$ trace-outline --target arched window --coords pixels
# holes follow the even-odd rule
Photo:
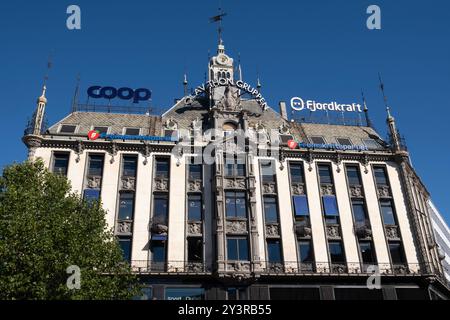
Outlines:
[[[237,128],[237,127],[234,123],[226,122],[228,123],[224,123],[222,127],[223,133],[225,138],[229,136],[234,134],[234,132]]]

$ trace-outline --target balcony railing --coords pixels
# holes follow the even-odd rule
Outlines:
[[[337,275],[372,275],[377,273],[383,276],[402,276],[429,275],[431,269],[421,264],[402,264],[380,263],[369,264],[358,262],[345,262],[341,263],[321,262],[313,262],[303,263],[296,261],[272,262],[264,261],[250,263],[250,268],[243,272],[265,275],[328,275],[332,276]],[[210,274],[217,271],[216,264],[201,262],[174,261],[162,262],[154,262],[145,260],[131,261],[132,271],[139,274],[153,274],[157,273],[176,274]],[[436,276],[441,277],[437,273]]]

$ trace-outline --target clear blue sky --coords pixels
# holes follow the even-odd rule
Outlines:
[[[236,58],[240,52],[245,80],[254,84],[259,69],[265,97],[275,108],[279,100],[288,100],[293,96],[303,96],[321,101],[335,100],[345,102],[360,101],[360,89],[365,90],[371,115],[379,132],[384,137],[386,133],[384,106],[378,87],[378,71],[383,74],[387,94],[400,130],[406,136],[414,165],[431,193],[434,201],[446,218],[450,222],[450,201],[448,186],[450,179],[450,153],[447,147],[450,112],[450,2],[446,0],[420,1],[411,0],[381,1],[350,0],[260,1],[223,0],[223,7],[228,13],[224,26],[224,37],[227,53]],[[152,88],[154,106],[166,108],[171,106],[174,98],[182,96],[182,75],[187,69],[191,87],[202,83],[206,69],[208,50],[215,53],[217,41],[216,30],[207,19],[217,12],[218,0],[120,1],[52,1],[48,0],[30,1],[0,1],[0,60],[1,126],[2,146],[0,166],[25,159],[26,151],[21,139],[26,120],[32,113],[40,91],[49,53],[53,51],[53,65],[48,83],[48,96],[47,116],[51,124],[68,114],[73,95],[77,73],[81,74],[82,89],[93,84]],[[80,5],[82,13],[82,31],[69,31],[66,27],[66,8],[71,4]],[[382,12],[382,31],[371,31],[366,28],[366,8],[372,4],[380,5]]]

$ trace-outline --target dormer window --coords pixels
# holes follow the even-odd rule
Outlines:
[[[62,125],[60,128],[60,129],[59,133],[70,134],[71,134],[75,133],[77,126],[75,125]]]
[[[373,139],[364,139],[363,141],[366,146],[371,150],[376,150],[381,148],[381,145]]]
[[[310,137],[311,142],[314,144],[326,144],[326,142],[324,138],[320,136],[314,136]]]
[[[340,145],[347,146],[351,146],[353,145],[350,139],[348,138],[336,138],[338,144]]]
[[[140,135],[140,129],[138,128],[125,128],[125,135],[136,136]]]
[[[291,135],[281,134],[280,137],[280,143],[284,145],[287,145],[288,143],[288,141],[293,140],[293,136]]]
[[[108,127],[100,126],[96,127],[92,128],[94,129],[92,130],[97,131],[101,134],[107,134],[108,132],[109,127],[108,129]]]

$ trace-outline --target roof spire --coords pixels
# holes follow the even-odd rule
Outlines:
[[[213,23],[219,22],[218,23],[218,53],[217,51],[218,54],[226,52],[223,44],[222,34],[223,30],[222,26],[223,16],[224,18],[227,14],[224,12],[222,10],[221,6],[219,6],[219,14],[210,18],[210,22]]]
[[[365,116],[366,122],[366,124],[368,127],[372,127],[372,123],[369,116],[369,110],[367,106],[365,96],[363,90],[361,90],[362,97]]]
[[[386,95],[385,94],[384,89],[384,85],[380,74],[379,73],[380,86],[383,96],[387,114],[387,122],[389,133],[390,138],[393,150],[395,151],[399,151],[402,149],[402,145],[400,140],[400,136],[398,130],[397,131],[395,120],[391,113],[391,109],[388,104]]]
[[[184,96],[187,96],[188,94],[188,83],[187,74],[185,71],[184,76],[183,84],[184,88]]]

